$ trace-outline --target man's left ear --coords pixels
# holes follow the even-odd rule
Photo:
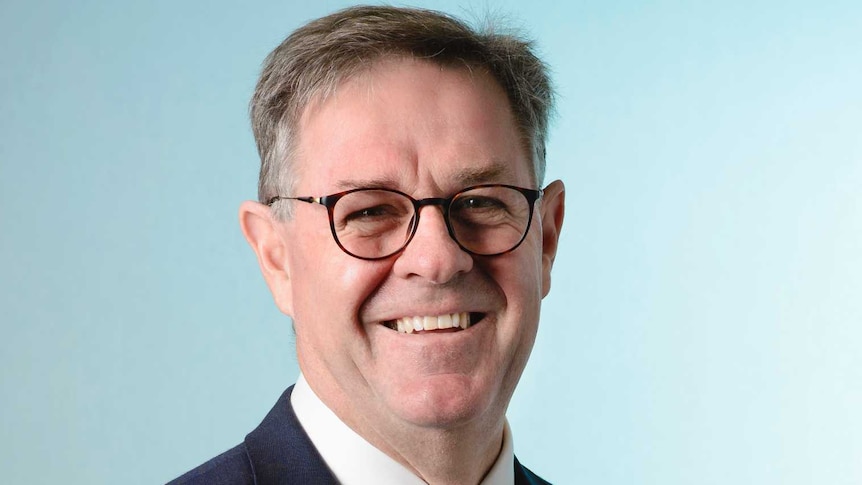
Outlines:
[[[557,251],[561,228],[563,223],[565,208],[565,189],[562,181],[556,180],[545,188],[540,204],[539,214],[541,219],[543,240],[542,253],[542,268],[543,274],[542,287],[543,297],[549,293],[551,284],[551,271]]]

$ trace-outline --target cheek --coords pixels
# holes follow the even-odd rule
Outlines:
[[[370,342],[360,319],[360,310],[368,295],[376,288],[386,271],[377,264],[367,262],[344,255],[328,253],[305,259],[301,262],[302,275],[297,275],[293,285],[301,284],[294,292],[294,326],[296,334],[297,357],[304,372],[314,372],[327,374],[331,376],[341,376],[348,381],[357,380],[356,370],[358,363],[369,360]]]
[[[318,244],[301,252],[297,251],[291,264],[295,269],[292,280],[295,313],[294,318],[297,326],[308,326],[314,328],[316,333],[320,334],[333,332],[346,333],[360,330],[359,319],[359,310],[366,299],[377,288],[388,272],[387,263],[363,261],[345,254],[334,243],[330,244],[326,241],[314,241]]]
[[[529,348],[536,332],[542,294],[542,265],[540,243],[535,237],[528,237],[521,246],[511,253],[500,257],[490,258],[485,266],[486,271],[497,284],[505,297],[506,306],[503,326],[498,334],[502,345],[517,348],[524,346]]]
[[[526,239],[523,245],[515,251],[522,251],[519,256],[513,264],[512,274],[518,275],[509,282],[510,287],[505,290],[507,294],[511,293],[513,297],[509,300],[520,321],[518,335],[520,351],[529,354],[537,333],[541,302],[543,293],[543,279],[541,241],[541,237],[537,236]]]
[[[509,305],[526,309],[531,308],[538,309],[541,298],[543,269],[541,245],[541,238],[537,231],[532,231],[519,247],[511,253],[502,257],[497,261],[492,261],[492,264],[496,264],[495,273],[495,278],[503,289]]]

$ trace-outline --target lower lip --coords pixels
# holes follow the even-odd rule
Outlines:
[[[411,333],[420,335],[424,334],[428,334],[451,333],[455,333],[464,330],[460,328],[448,328],[444,329],[430,330],[415,331]]]

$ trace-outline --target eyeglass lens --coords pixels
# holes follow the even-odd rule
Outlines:
[[[376,258],[388,256],[400,250],[409,240],[413,234],[416,217],[413,200],[402,194],[386,190],[368,189],[348,193],[339,199],[332,209],[332,221],[333,231],[340,245],[351,254],[364,258]],[[465,249],[477,255],[490,255],[502,253],[510,250],[520,243],[530,222],[531,206],[524,194],[512,188],[497,186],[474,188],[456,195],[451,202],[445,215],[453,237]]]

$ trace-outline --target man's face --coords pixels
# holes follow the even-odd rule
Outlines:
[[[512,252],[496,257],[475,257],[461,250],[448,234],[440,208],[424,207],[413,241],[400,253],[380,261],[359,260],[341,251],[331,234],[324,206],[290,201],[294,210],[292,219],[276,225],[285,249],[281,252],[288,283],[273,288],[282,310],[294,317],[299,364],[314,391],[352,427],[379,433],[409,426],[452,427],[471,422],[499,424],[533,345],[553,254],[543,249],[541,201],[523,244]],[[295,169],[296,196],[321,196],[356,187],[382,187],[400,190],[416,198],[449,196],[466,187],[483,183],[496,183],[535,188],[531,166],[503,91],[487,73],[411,60],[382,61],[366,73],[342,84],[333,96],[309,108],[301,121]],[[404,317],[433,317],[470,313],[473,324],[465,330],[400,333],[389,325]]]

